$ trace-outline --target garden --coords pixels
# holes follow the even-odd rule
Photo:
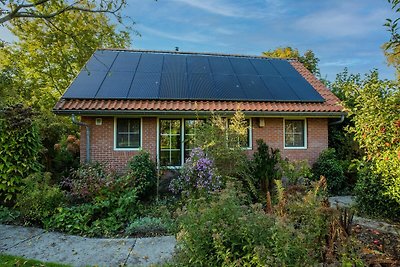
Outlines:
[[[257,150],[250,158],[241,147],[246,131],[246,121],[243,113],[239,111],[227,123],[223,117],[214,114],[209,120],[198,123],[192,151],[182,168],[178,170],[158,170],[148,151],[142,151],[131,158],[126,173],[117,173],[111,166],[97,162],[79,164],[79,140],[77,135],[64,135],[59,143],[55,144],[51,153],[45,147],[33,110],[20,105],[6,107],[1,124],[1,145],[7,149],[1,151],[0,193],[2,204],[0,208],[0,223],[41,227],[48,230],[89,237],[143,237],[163,235],[176,235],[178,247],[170,266],[193,266],[311,266],[320,263],[348,266],[362,266],[379,263],[383,266],[396,266],[399,262],[399,243],[398,236],[353,224],[354,213],[398,221],[398,206],[394,200],[377,202],[377,190],[383,190],[376,181],[379,176],[365,169],[373,163],[361,161],[354,174],[354,163],[340,157],[341,149],[329,148],[323,152],[311,168],[306,161],[292,162],[281,158],[279,150],[271,148],[262,140],[257,140]],[[356,210],[330,207],[327,196],[350,193],[357,194],[359,202]],[[375,194],[366,195],[367,189]],[[356,174],[355,181],[348,179]]]

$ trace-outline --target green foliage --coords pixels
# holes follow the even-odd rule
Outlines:
[[[241,181],[244,187],[253,198],[257,198],[258,194],[254,184],[254,180],[251,169],[251,165],[242,146],[246,136],[248,126],[243,113],[238,110],[228,123],[226,119],[214,114],[209,121],[197,125],[196,136],[194,143],[194,147],[199,147],[205,152],[208,157],[214,161],[215,171],[224,180],[232,180]]]
[[[273,181],[280,178],[280,173],[278,168],[278,164],[281,159],[280,154],[278,149],[269,148],[269,146],[261,138],[255,142],[257,142],[257,151],[253,155],[253,160],[254,176],[264,196],[267,191],[271,191],[273,185]]]
[[[312,266],[322,261],[328,251],[334,254],[338,244],[336,238],[338,234],[330,234],[333,225],[338,226],[335,222],[336,214],[333,209],[324,208],[320,192],[323,187],[319,181],[313,189],[303,194],[292,191],[292,194],[282,193],[280,201],[273,210],[273,214],[266,214],[259,204],[248,206],[244,205],[245,197],[232,184],[228,184],[227,188],[216,194],[210,199],[202,198],[190,201],[181,212],[178,219],[181,229],[177,236],[179,248],[175,261],[180,266],[190,265],[195,266]]]
[[[297,161],[290,161],[287,159],[283,160],[281,160],[279,165],[281,169],[282,175],[284,177],[289,180],[287,181],[289,186],[290,185],[307,184],[307,180],[308,181],[313,178],[313,174],[307,160]]]
[[[8,208],[4,206],[0,206],[0,223],[3,224],[13,223],[20,219],[20,213],[17,211],[13,209]]]
[[[159,218],[147,217],[142,217],[129,224],[127,228],[126,229],[126,233],[130,235],[152,235],[163,234],[167,232],[168,231],[167,226],[161,221],[163,220]]]
[[[279,58],[296,59],[300,61],[309,71],[315,75],[319,76],[320,74],[318,66],[319,59],[317,58],[312,50],[308,50],[302,55],[300,55],[300,53],[297,48],[287,47],[279,47],[274,50],[269,50],[265,52],[262,53],[263,56],[275,58]]]
[[[132,179],[133,186],[137,192],[140,197],[148,197],[150,193],[154,192],[156,188],[157,184],[157,175],[156,166],[155,162],[151,158],[149,151],[142,151],[137,154],[132,158],[128,164],[129,170],[127,175]]]
[[[38,260],[32,260],[16,256],[8,255],[4,254],[0,254],[0,258],[1,266],[4,267],[14,267],[18,266],[35,267],[41,266],[39,267],[69,267],[70,265],[59,264],[55,263],[36,261]]]
[[[395,221],[400,221],[400,208],[399,204],[388,196],[386,186],[383,184],[379,175],[373,173],[371,163],[362,163],[359,167],[357,184],[356,185],[355,190],[357,205],[361,213],[364,213],[374,217],[385,217]]]
[[[339,160],[337,159],[335,149],[329,148],[322,152],[313,166],[313,173],[316,178],[322,176],[326,177],[328,190],[332,194],[337,194],[341,192],[346,186],[346,179],[343,173],[343,169],[341,164]]]
[[[41,147],[39,136],[37,128],[33,122],[33,118],[34,114],[31,108],[25,108],[20,104],[5,108],[4,115],[0,120],[0,202],[13,200],[17,193],[21,191],[23,185],[21,180],[31,174],[40,170],[39,158],[39,154]]]
[[[37,173],[24,179],[24,187],[21,193],[17,197],[16,206],[20,213],[22,218],[25,222],[42,224],[45,220],[53,215],[58,207],[65,205],[65,195],[58,187],[49,185],[50,178],[51,178],[49,173]]]
[[[383,45],[384,50],[387,60],[388,65],[392,65],[396,68],[397,72],[397,77],[400,81],[400,37],[399,26],[400,19],[399,15],[400,11],[400,0],[387,0],[391,5],[392,9],[396,14],[395,19],[387,19],[384,25],[387,29],[387,31],[392,35],[389,41]]]

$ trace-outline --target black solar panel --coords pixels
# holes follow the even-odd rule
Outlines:
[[[318,93],[296,70],[287,60],[228,56],[198,55],[188,54],[153,52],[127,51],[98,50],[91,58],[65,93],[63,98],[93,99],[154,99],[217,100],[268,101],[284,101],[323,102],[324,100]]]

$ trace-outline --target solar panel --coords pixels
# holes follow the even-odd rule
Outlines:
[[[190,98],[197,99],[201,99],[208,100],[217,99],[218,95],[217,94],[216,88],[213,80],[211,74],[202,74],[197,73],[189,75],[189,90],[188,94]]]
[[[253,59],[249,59],[252,64],[256,70],[259,75],[272,76],[280,76],[279,72],[276,69],[271,63],[269,59],[251,58]]]
[[[227,75],[215,74],[213,76],[215,83],[217,95],[217,99],[234,100],[247,99],[247,98],[241,87],[240,83],[238,79],[235,75]]]
[[[136,73],[127,97],[129,99],[135,99],[133,98],[142,99],[157,99],[159,96],[160,85],[161,73]]]
[[[274,100],[273,96],[258,75],[238,75],[238,78],[246,94],[248,100]]]
[[[107,73],[107,74],[95,97],[98,99],[111,98],[126,98],[133,78],[134,72],[125,72],[115,71],[111,71]]]
[[[302,77],[285,77],[283,78],[298,96],[299,96],[300,100],[305,101],[324,101],[324,100],[320,94]]]
[[[91,72],[92,71],[108,71],[118,54],[118,52],[112,51],[102,50],[104,51],[96,51],[92,56],[87,63],[85,67],[87,71]]]
[[[180,73],[163,73],[161,77],[161,82],[159,96],[160,99],[187,99],[189,98],[188,93],[188,85],[187,76]]]
[[[82,70],[70,86],[63,96],[63,98],[94,98],[97,92],[107,73],[106,71],[93,71],[89,72],[85,70]]]
[[[183,74],[187,72],[186,65],[186,57],[181,55],[164,55],[164,60],[162,72],[165,73],[179,73]]]
[[[211,66],[212,73],[217,74],[224,74],[233,75],[234,73],[233,69],[228,58],[226,57],[209,57],[209,62]]]
[[[162,69],[163,61],[163,56],[162,54],[158,54],[142,53],[137,70],[137,72],[146,73],[150,72],[153,73],[160,73]]]
[[[287,60],[228,56],[181,54],[156,52],[122,51],[98,50],[91,58],[65,93],[63,98],[106,99],[161,99],[230,100],[253,101],[285,101],[320,102],[325,100],[318,93]]]
[[[279,59],[271,59],[270,61],[271,63],[277,70],[280,74],[281,76],[288,77],[299,77],[301,76],[299,73],[288,61]]]
[[[231,64],[233,68],[235,73],[239,75],[244,74],[250,74],[254,75],[258,73],[256,71],[255,69],[249,60],[245,58],[236,58],[232,57],[230,58],[229,59]]]
[[[279,101],[299,101],[300,99],[297,95],[288,84],[284,81],[282,77],[276,76],[266,76],[262,75],[264,76],[260,76],[264,83],[267,88],[268,88],[272,95],[272,99]]]
[[[136,71],[141,54],[135,53],[126,53],[120,52],[116,58],[110,70],[111,72],[116,71],[129,71],[133,72]]]
[[[188,56],[187,59],[187,65],[188,73],[211,73],[210,65],[207,57],[203,56]]]

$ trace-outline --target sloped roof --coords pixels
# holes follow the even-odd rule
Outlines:
[[[339,114],[343,108],[338,104],[339,100],[299,62],[291,60],[271,59],[260,57],[230,55],[151,51],[121,50],[98,50],[89,61],[54,108],[54,113],[69,113],[112,112],[159,111],[167,112],[172,111],[234,111],[239,108],[243,111],[268,113],[281,112],[324,113]]]

